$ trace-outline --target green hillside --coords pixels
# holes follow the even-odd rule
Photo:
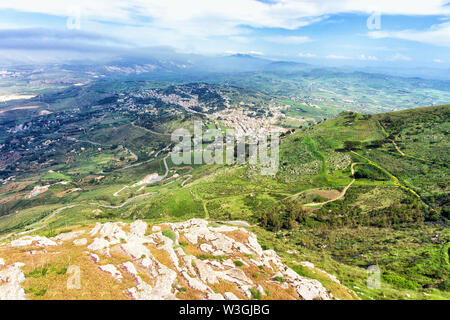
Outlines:
[[[267,249],[272,247],[300,274],[309,272],[296,263],[306,260],[331,273],[363,299],[449,299],[449,199],[449,105],[371,115],[345,112],[313,126],[283,136],[280,148],[280,167],[276,176],[260,176],[258,166],[188,165],[174,166],[164,152],[148,157],[140,165],[100,172],[84,168],[94,156],[98,164],[124,160],[125,152],[119,160],[107,155],[112,146],[100,151],[98,146],[86,146],[86,152],[76,156],[70,165],[61,166],[61,172],[41,175],[1,187],[0,196],[0,234],[15,233],[41,226],[39,233],[50,234],[58,229],[98,221],[144,219],[152,222],[185,220],[196,216],[214,220],[245,220],[254,225],[253,229]],[[131,145],[135,137],[144,150],[132,150],[140,156],[149,152],[144,143],[144,135],[158,135],[130,125],[116,128],[107,127],[92,131],[91,136],[101,143]],[[382,289],[370,289],[366,287],[367,267],[377,264],[381,269]],[[50,184],[48,191],[31,198],[27,197],[34,186],[48,184],[49,179],[65,177],[72,182],[71,190],[60,184]],[[133,185],[151,172],[165,173],[165,160],[168,165],[167,177],[162,181],[143,187]],[[41,220],[58,209],[63,209],[47,222]],[[162,135],[157,142],[167,141]]]

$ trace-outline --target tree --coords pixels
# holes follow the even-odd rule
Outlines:
[[[345,149],[349,150],[353,150],[358,149],[361,147],[361,143],[360,141],[356,141],[348,140],[344,142]]]

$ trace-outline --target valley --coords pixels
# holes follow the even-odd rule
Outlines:
[[[274,250],[282,263],[301,277],[317,280],[329,295],[343,299],[449,299],[449,163],[450,105],[442,103],[450,101],[449,82],[393,77],[355,73],[343,74],[326,70],[311,70],[299,65],[296,72],[275,70],[208,76],[201,81],[161,80],[118,79],[96,80],[82,72],[72,72],[73,79],[43,84],[34,82],[39,88],[22,92],[12,87],[16,100],[2,99],[0,109],[0,257],[5,259],[11,245],[26,236],[51,238],[77,231],[88,233],[97,223],[132,224],[139,220],[149,226],[172,226],[199,219],[210,229],[228,229],[227,222],[236,220],[249,225],[244,229],[254,234],[263,250]],[[193,133],[194,120],[202,121],[204,129],[234,130],[240,137],[263,128],[279,130],[281,139],[279,170],[275,175],[262,176],[257,164],[207,164],[175,165],[170,156],[175,145],[170,136],[175,129],[184,128]],[[26,297],[32,299],[59,298],[63,292],[53,289],[55,275],[27,276],[34,271],[25,267]],[[152,295],[141,282],[128,276],[125,288],[108,278],[118,295],[135,285],[134,297]],[[382,288],[367,288],[367,267],[377,265],[381,270]],[[289,296],[273,296],[276,287],[271,287],[272,296],[246,290],[234,291],[233,295],[248,299],[285,298]],[[50,257],[47,248],[36,268],[69,267]],[[199,293],[188,291],[183,279],[171,294],[179,298],[199,298]],[[229,284],[222,284],[200,291],[224,295]],[[117,267],[129,261],[105,255],[106,261]],[[146,235],[160,243],[167,242],[166,238]],[[199,247],[186,250],[198,258]],[[23,253],[15,252],[19,260],[26,261]],[[87,260],[80,251],[75,259]],[[206,149],[212,141],[205,139],[203,145]],[[142,263],[137,256],[130,263]],[[70,250],[70,245],[61,243],[65,250]],[[416,89],[403,92],[404,87]]]

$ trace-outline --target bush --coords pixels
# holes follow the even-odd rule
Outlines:
[[[380,181],[387,181],[390,179],[389,176],[380,169],[376,167],[371,165],[364,164],[362,165],[358,165],[355,174],[354,173],[355,178],[361,178]]]
[[[226,255],[218,255],[204,254],[200,254],[196,256],[196,257],[201,260],[217,260],[222,261],[228,258],[227,257]]]
[[[344,145],[345,149],[350,150],[360,149],[361,147],[361,142],[359,141],[354,141],[348,140],[344,142]]]
[[[234,262],[235,266],[239,267],[243,266],[243,262],[239,260],[235,260]]]
[[[400,288],[409,289],[413,290],[422,287],[415,281],[409,280],[395,274],[385,273],[382,275],[382,279],[386,282]]]
[[[167,237],[171,239],[171,240],[175,242],[176,240],[176,236],[175,232],[169,229],[166,229],[162,231],[162,234]]]
[[[446,280],[444,281],[440,283],[439,282],[438,288],[443,291],[450,291],[450,281],[448,280]]]
[[[261,298],[262,296],[260,291],[254,288],[250,288],[249,290],[251,294],[252,298],[252,299],[257,300],[261,300]]]
[[[44,276],[48,273],[49,269],[44,267],[40,268],[37,268],[33,270],[26,274],[26,277],[31,277],[36,278]]]
[[[296,223],[302,223],[306,221],[307,214],[305,210],[300,203],[297,203],[291,200],[289,200],[284,202],[279,205],[274,206],[265,211],[261,212],[259,216],[259,220],[262,226],[267,230],[277,232],[282,228],[287,229],[291,229],[295,227]]]
[[[283,283],[286,281],[283,277],[279,276],[275,276],[273,279],[276,281]]]

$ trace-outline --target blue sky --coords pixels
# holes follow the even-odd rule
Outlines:
[[[226,1],[204,0],[131,0],[127,1],[105,0],[57,1],[53,0],[27,1],[15,0],[0,4],[0,63],[17,60],[37,62],[58,61],[66,59],[101,58],[107,56],[117,55],[137,49],[158,46],[168,46],[182,52],[216,55],[238,53],[247,53],[271,59],[280,59],[332,65],[389,66],[448,68],[450,64],[450,4],[448,0],[412,0],[408,1],[398,0],[340,0],[230,0]],[[372,24],[367,23],[372,16]]]

